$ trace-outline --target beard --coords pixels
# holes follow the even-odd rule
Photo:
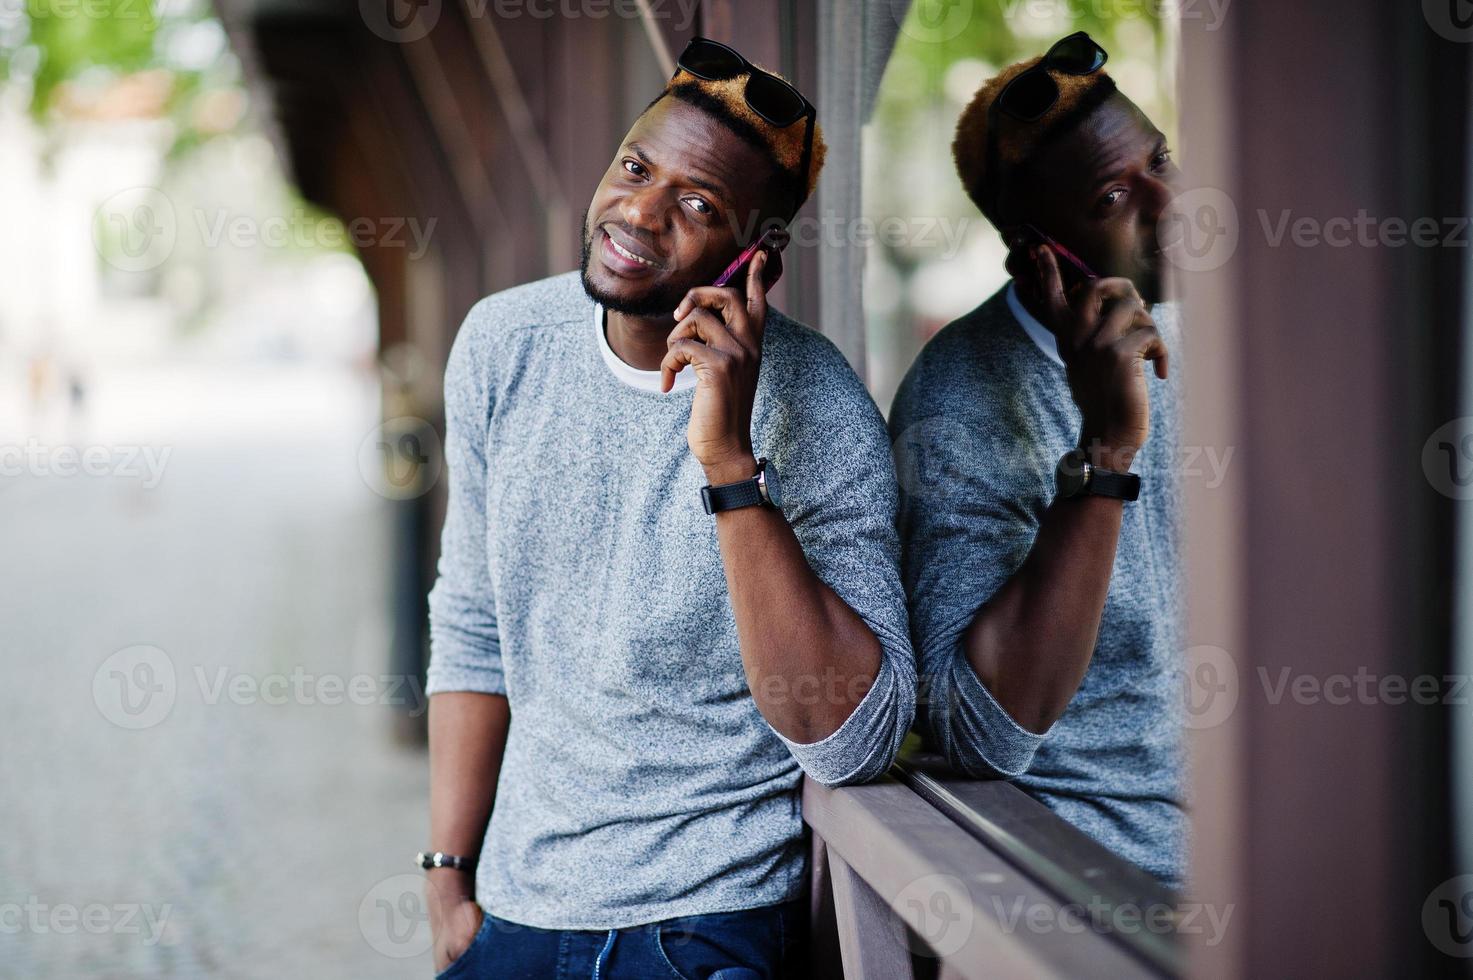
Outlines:
[[[616,295],[598,287],[591,279],[592,243],[595,229],[590,229],[587,222],[588,212],[586,208],[579,226],[583,229],[580,253],[580,270],[582,284],[588,296],[607,310],[630,316],[641,317],[673,316],[673,312],[693,285],[656,284],[645,293],[631,297]]]

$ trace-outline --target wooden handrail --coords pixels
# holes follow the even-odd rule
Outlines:
[[[1093,927],[1108,932],[1164,974],[1179,975],[1185,971],[1184,951],[1174,937],[1181,896],[1142,869],[1114,854],[1007,781],[969,779],[949,769],[937,755],[918,754],[903,755],[894,765],[894,775],[983,844],[1039,883],[1064,904],[1098,910]],[[1121,908],[1157,909],[1170,916],[1171,932],[1146,929],[1113,930],[1114,911]]]
[[[1102,933],[1068,908],[1070,903],[991,845],[907,785],[904,770],[870,785],[832,789],[810,781],[804,783],[803,816],[821,845],[814,848],[818,860],[826,861],[845,977],[855,980],[910,980],[912,953],[941,960],[941,977],[1147,977],[1168,972],[1114,935]]]

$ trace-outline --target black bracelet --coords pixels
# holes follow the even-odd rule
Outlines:
[[[474,871],[478,862],[474,859],[436,851],[431,853],[419,852],[416,857],[416,863],[420,868],[425,869],[448,867],[456,870],[468,872]]]

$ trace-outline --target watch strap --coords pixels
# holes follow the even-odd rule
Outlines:
[[[1138,500],[1141,482],[1139,475],[1127,473],[1119,473],[1092,467],[1089,483],[1085,489],[1085,493],[1131,501]]]
[[[478,862],[473,858],[449,854],[437,851],[435,852],[419,852],[416,856],[416,864],[423,869],[448,867],[461,871],[474,871]]]
[[[762,504],[762,496],[755,476],[735,483],[716,486],[706,486],[701,488],[701,496],[704,509],[709,514]]]

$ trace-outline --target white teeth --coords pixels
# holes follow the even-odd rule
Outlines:
[[[611,236],[609,239],[610,243],[617,253],[624,257],[650,267],[655,268],[655,263],[645,259],[626,249],[621,246]]]

